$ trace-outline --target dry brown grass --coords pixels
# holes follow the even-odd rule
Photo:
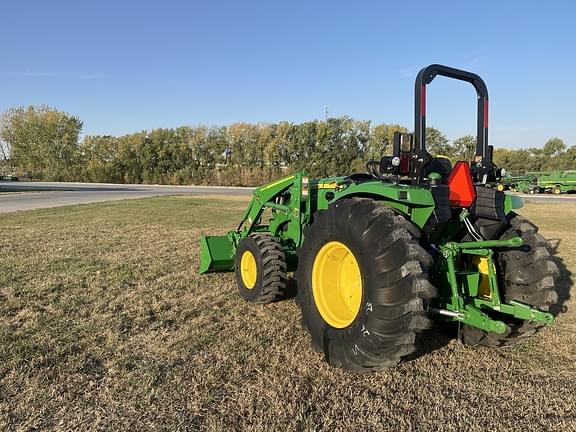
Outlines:
[[[167,197],[159,198],[52,209],[5,215],[0,220],[2,242],[0,260],[0,430],[493,430],[576,430],[576,313],[571,299],[568,310],[550,327],[524,345],[507,349],[469,348],[434,331],[429,336],[433,350],[391,370],[371,375],[357,375],[329,367],[319,354],[310,350],[307,334],[301,329],[299,311],[292,299],[267,306],[253,306],[240,300],[231,274],[198,276],[198,239],[201,231],[219,233],[236,225],[246,200]],[[576,265],[576,205],[532,205],[521,212],[541,225],[542,232],[558,244],[558,256],[564,267],[564,284]]]

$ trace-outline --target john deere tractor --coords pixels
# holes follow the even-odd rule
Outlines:
[[[522,206],[521,198],[485,186],[498,177],[497,167],[491,161],[492,148],[488,144],[488,93],[484,81],[476,74],[440,65],[430,65],[419,72],[415,84],[415,126],[413,134],[395,134],[392,155],[367,164],[367,173],[316,179],[309,178],[306,172],[299,172],[257,188],[239,226],[223,236],[202,236],[200,272],[234,271],[240,295],[250,303],[268,303],[284,298],[289,273],[293,272],[303,324],[310,334],[313,348],[323,352],[329,364],[355,371],[372,371],[396,365],[402,358],[414,352],[422,332],[431,326],[431,319],[459,323],[462,342],[473,345],[504,346],[521,342],[553,321],[554,306],[558,301],[556,280],[560,271],[550,256],[550,245],[531,222],[514,212]],[[471,83],[477,91],[477,142],[474,160],[453,163],[445,158],[432,156],[426,149],[426,88],[438,75]]]

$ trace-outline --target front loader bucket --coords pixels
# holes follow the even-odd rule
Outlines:
[[[232,271],[234,266],[234,246],[231,240],[228,236],[201,236],[200,274],[211,272],[219,272]]]

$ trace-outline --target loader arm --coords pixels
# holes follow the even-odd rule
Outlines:
[[[302,200],[308,196],[308,178],[304,172],[299,172],[267,184],[256,189],[237,229],[233,230],[222,236],[201,236],[200,273],[216,271],[231,271],[234,266],[234,258],[238,242],[242,239],[259,230],[269,232],[275,235],[279,234],[281,229],[282,236],[299,245],[301,238],[303,216],[301,212]],[[265,208],[270,208],[275,213],[269,225],[262,225],[260,220]]]
[[[301,187],[303,174],[300,172],[257,188],[254,192],[251,200],[236,231],[242,235],[239,237],[244,237],[252,232],[256,223],[265,209],[270,208],[281,212],[288,213],[292,212],[292,207],[284,204],[275,202],[275,199],[290,189],[292,202],[300,202],[302,193]]]

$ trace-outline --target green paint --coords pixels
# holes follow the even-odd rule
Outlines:
[[[441,256],[437,261],[432,272],[434,282],[440,290],[439,297],[433,301],[436,310],[447,310],[455,314],[450,319],[464,323],[486,331],[492,331],[502,335],[506,330],[506,325],[501,321],[492,317],[484,312],[491,310],[520,319],[531,320],[548,324],[553,321],[553,315],[512,300],[508,303],[502,302],[493,260],[494,248],[507,247],[518,247],[522,245],[522,238],[516,237],[508,240],[494,240],[463,242],[459,243],[449,242],[440,246]],[[467,261],[459,258],[463,255],[472,255],[484,257],[488,260],[488,268],[489,294],[480,297],[479,290],[481,274],[473,269],[458,269],[456,264]]]
[[[543,189],[551,191],[558,189],[562,192],[570,192],[576,190],[576,170],[567,170],[565,171],[555,171],[547,173],[539,173],[537,181],[537,185]]]
[[[234,255],[239,241],[254,232],[267,232],[279,239],[286,253],[289,271],[295,270],[297,263],[296,252],[303,242],[303,227],[310,224],[316,211],[327,209],[330,203],[354,197],[365,197],[373,199],[400,212],[422,230],[435,210],[434,200],[429,188],[402,185],[375,180],[355,183],[344,177],[333,177],[310,180],[304,172],[299,172],[256,189],[238,228],[223,236],[202,236],[201,241],[201,253],[200,272],[221,271],[232,271],[234,266]],[[494,311],[520,319],[527,319],[547,323],[552,321],[552,315],[517,302],[502,302],[493,262],[494,249],[502,247],[519,247],[522,243],[521,239],[456,242],[450,241],[462,231],[470,212],[463,207],[459,215],[427,237],[429,243],[434,243],[434,247],[440,251],[430,272],[432,281],[439,291],[438,297],[433,300],[431,311],[435,310],[445,318],[458,321],[485,330],[504,333],[507,327],[502,321],[494,318],[487,312]],[[522,199],[506,193],[504,207],[507,214],[523,205]],[[488,262],[488,275],[482,275],[477,268],[468,264],[474,256],[482,257]],[[485,294],[485,285],[486,276],[488,278],[489,294]]]
[[[336,193],[334,200],[355,196],[362,196],[371,197],[386,204],[396,209],[404,214],[418,227],[423,228],[434,210],[435,206],[434,200],[430,191],[424,188],[386,183],[379,181],[372,181],[350,185]]]
[[[229,235],[223,236],[201,236],[200,268],[199,272],[202,274],[207,272],[226,271],[232,271],[234,264],[234,254],[235,250],[233,242]]]
[[[524,205],[522,198],[518,196],[507,193],[505,194],[504,207],[505,214],[509,214],[513,210],[522,208]]]

